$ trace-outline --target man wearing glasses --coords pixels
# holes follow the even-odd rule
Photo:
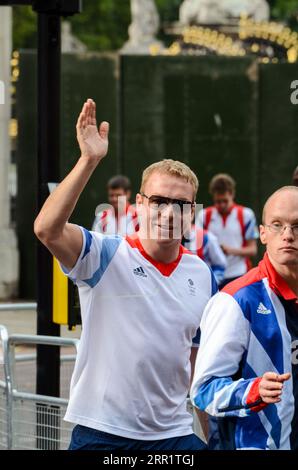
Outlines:
[[[76,424],[69,449],[120,450],[196,450],[206,447],[192,431],[192,417],[187,410],[187,398],[196,351],[201,316],[208,301],[217,290],[216,282],[210,270],[204,262],[181,246],[181,241],[184,231],[189,229],[194,212],[198,181],[194,173],[183,163],[170,160],[155,163],[144,170],[140,193],[135,197],[140,218],[140,231],[134,235],[126,238],[92,232],[68,222],[80,195],[94,170],[108,151],[108,123],[104,122],[97,129],[94,100],[87,100],[77,122],[77,136],[82,155],[73,169],[46,201],[35,222],[35,233],[60,262],[64,271],[79,287],[82,319],[82,336],[71,384],[69,404],[65,419]]]
[[[267,250],[263,259],[258,266],[242,277],[228,285],[208,303],[201,322],[202,334],[195,375],[191,391],[192,400],[195,406],[218,418],[219,442],[209,440],[215,448],[228,449],[287,449],[298,450],[298,270],[298,187],[288,186],[278,190],[267,200],[263,212],[263,222],[260,228],[260,237]]]

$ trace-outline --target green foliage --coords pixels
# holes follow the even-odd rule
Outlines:
[[[292,17],[294,16],[292,15],[298,14],[298,0],[275,0],[273,4],[272,13],[276,18],[283,19],[288,19]]]
[[[156,5],[160,14],[161,22],[170,22],[177,21],[179,17],[179,8],[182,2],[181,0],[155,0]]]
[[[35,12],[33,12],[32,8],[28,6],[14,6],[13,9],[13,49],[28,48],[32,48],[36,47],[37,27],[37,20]]]
[[[83,42],[87,45],[89,49],[98,51],[103,50],[108,50],[119,49],[128,37],[127,32],[130,21],[130,0],[83,0],[83,10],[82,14],[74,16],[71,20],[73,32]]]
[[[79,15],[69,18],[74,34],[93,51],[112,50],[119,49],[127,39],[128,35],[127,31],[130,23],[130,0],[83,0],[83,12]],[[13,44],[15,49],[24,48],[36,48],[37,27],[36,14],[32,11],[31,7],[26,6],[20,7],[13,8],[13,19],[14,23],[13,36]],[[298,0],[269,0],[272,10],[272,14],[275,19],[288,20],[291,26],[297,24],[298,10]],[[155,0],[161,19],[161,23],[177,21],[182,0]]]
[[[74,34],[92,50],[98,51],[103,50],[111,50],[120,48],[127,38],[127,31],[130,20],[130,0],[83,0],[83,12],[67,19],[71,22]],[[31,7],[26,6],[20,7],[13,8],[13,45],[15,49],[22,48],[36,48],[37,25],[36,14],[33,12]]]

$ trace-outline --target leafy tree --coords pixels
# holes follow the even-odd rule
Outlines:
[[[74,34],[92,50],[108,50],[119,49],[128,37],[127,29],[130,23],[130,0],[84,0],[82,13],[71,18],[71,21]]]
[[[182,2],[182,0],[155,0],[156,5],[160,14],[161,22],[170,22],[177,21],[179,17],[179,8]]]
[[[13,49],[28,48],[32,48],[36,47],[37,27],[37,20],[35,12],[33,12],[32,8],[28,6],[14,6],[13,9]]]
[[[283,19],[288,19],[292,17],[297,14],[298,14],[298,0],[275,0],[272,4],[272,13],[276,18]]]
[[[130,23],[130,0],[83,0],[83,12],[79,15],[69,18],[74,34],[92,50],[100,51],[103,50],[115,50],[120,48],[127,39],[128,35],[127,31]],[[31,7],[25,6],[20,6],[13,9],[13,19],[14,23],[13,34],[13,44],[15,49],[22,48],[36,48],[37,25],[36,16]],[[298,15],[298,0],[268,0],[272,9],[273,18],[288,21],[290,25],[296,27]],[[155,0],[161,19],[161,23],[177,21],[178,19],[179,10],[182,0]]]
[[[71,22],[74,34],[86,44],[90,50],[110,50],[120,48],[127,38],[127,31],[130,20],[130,0],[83,0],[83,12],[67,19]],[[20,48],[36,48],[37,24],[36,14],[30,6],[19,6],[13,8],[13,44],[15,49]]]

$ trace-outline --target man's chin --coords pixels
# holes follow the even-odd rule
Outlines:
[[[172,237],[170,236],[166,237],[162,236],[163,237],[158,237],[156,240],[155,238],[156,242],[157,242],[162,245],[162,244],[166,245],[172,243],[179,242],[182,240],[176,237]]]
[[[178,242],[182,242],[181,241],[182,236],[172,231],[169,231],[159,230],[155,237],[152,237],[152,239],[155,239],[158,243],[162,244],[166,244]]]
[[[293,252],[295,253],[284,253],[279,256],[277,262],[278,260],[278,263],[284,266],[298,266],[298,258],[297,253]]]

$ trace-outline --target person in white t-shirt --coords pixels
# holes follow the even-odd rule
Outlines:
[[[199,326],[204,307],[218,288],[210,268],[197,256],[187,251],[180,243],[184,232],[189,230],[194,211],[198,182],[196,175],[185,164],[170,159],[155,163],[144,170],[140,191],[135,198],[140,218],[140,231],[131,237],[110,236],[93,232],[68,222],[78,200],[91,175],[107,152],[109,124],[103,121],[97,129],[94,101],[90,99],[85,102],[77,123],[77,137],[82,155],[73,169],[46,201],[35,221],[34,229],[37,236],[60,262],[63,270],[78,285],[83,328],[76,362],[71,382],[70,398],[65,419],[75,424],[69,449],[126,450],[197,450],[206,447],[192,431],[192,417],[187,410],[187,400],[199,338]]]
[[[131,195],[131,184],[129,178],[124,175],[115,175],[107,182],[107,191],[109,207],[101,209],[101,205],[96,208],[96,215],[92,227],[92,231],[107,234],[130,235],[138,231],[139,226],[136,209],[129,203]]]
[[[209,186],[209,190],[215,204],[202,210],[200,215],[204,229],[209,231],[216,236],[221,247],[227,258],[227,265],[224,274],[224,278],[219,287],[221,288],[232,281],[246,273],[251,267],[250,258],[257,254],[257,240],[259,236],[255,215],[252,209],[235,203],[235,182],[231,176],[227,174],[218,174],[213,177]]]

